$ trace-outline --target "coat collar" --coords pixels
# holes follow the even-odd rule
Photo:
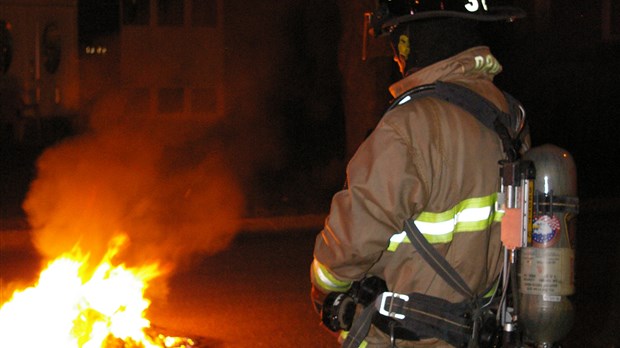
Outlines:
[[[438,80],[447,81],[464,76],[477,77],[492,80],[494,76],[501,72],[502,67],[495,57],[491,53],[488,47],[484,46],[477,46],[469,49],[449,58],[435,63],[420,70],[415,72],[390,86],[389,90],[394,98],[409,90],[418,86],[432,83]]]

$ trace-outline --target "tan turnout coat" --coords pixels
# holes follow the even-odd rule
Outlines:
[[[474,291],[480,293],[491,286],[498,278],[502,259],[498,213],[494,210],[495,195],[498,190],[499,161],[504,157],[499,136],[470,114],[453,104],[427,97],[397,107],[385,114],[376,128],[359,148],[347,166],[347,188],[335,194],[325,226],[316,239],[312,277],[313,284],[324,291],[345,290],[349,283],[370,274],[379,276],[386,280],[390,291],[401,293],[419,292],[458,302],[465,299],[444,282],[418,254],[411,244],[402,241],[403,222],[407,219],[418,219],[423,233],[457,271]],[[501,66],[486,47],[476,47],[417,71],[390,87],[390,92],[396,97],[412,88],[440,80],[462,85],[485,97],[502,110],[507,111],[508,105],[502,93],[493,83],[493,77],[501,71]],[[381,346],[385,339],[374,329],[367,339],[369,346]],[[472,216],[489,210],[482,218]]]

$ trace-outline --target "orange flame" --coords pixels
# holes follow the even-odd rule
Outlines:
[[[116,236],[112,241],[109,250],[101,262],[92,272],[88,270],[88,255],[83,256],[77,248],[49,263],[46,269],[42,272],[36,285],[14,293],[11,299],[0,307],[0,347],[18,347],[22,346],[95,348],[113,346],[117,347],[120,340],[132,346],[149,348],[167,346],[156,342],[159,338],[151,338],[144,332],[151,325],[144,315],[151,302],[143,297],[149,283],[163,273],[156,263],[134,269],[127,268],[123,265],[114,266],[112,260],[127,239],[125,236]]]

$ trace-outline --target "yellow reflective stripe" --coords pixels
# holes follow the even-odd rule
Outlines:
[[[315,281],[318,285],[325,290],[337,292],[344,292],[348,290],[352,286],[352,282],[338,280],[336,277],[331,274],[327,268],[315,259],[312,264],[312,267]]]
[[[349,331],[344,331],[343,329],[340,334],[340,338],[343,342],[346,339],[349,333]],[[366,348],[368,344],[364,339],[358,347],[359,348]]]
[[[505,213],[503,210],[501,211],[495,211],[493,215],[493,222],[501,222],[503,217]]]
[[[453,240],[453,233],[447,233],[449,234],[437,235],[424,235],[428,242],[432,244],[447,243]],[[410,242],[408,239],[404,242]]]
[[[414,222],[416,226],[429,242],[433,244],[450,242],[453,238],[454,233],[479,231],[488,228],[495,221],[501,221],[501,216],[498,216],[493,208],[496,201],[496,194],[492,194],[487,196],[471,198],[463,201],[454,206],[454,207],[443,212],[436,213],[428,212],[422,212]],[[410,242],[404,231],[392,236],[387,251],[394,251],[402,243],[410,243]]]

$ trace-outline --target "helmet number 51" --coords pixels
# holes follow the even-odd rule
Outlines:
[[[486,12],[488,10],[487,7],[486,0],[468,0],[468,2],[465,6],[465,9],[470,12],[474,12],[478,11],[481,3],[483,8]]]

